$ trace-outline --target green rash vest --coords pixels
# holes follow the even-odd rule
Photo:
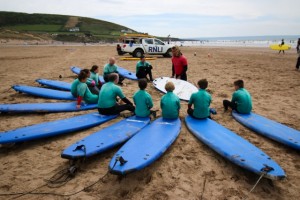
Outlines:
[[[170,119],[174,119],[178,118],[179,114],[180,106],[180,99],[172,92],[167,92],[162,98],[160,104],[162,111],[162,117],[165,118]]]
[[[241,88],[239,89],[233,93],[231,101],[237,104],[237,110],[239,113],[246,114],[250,113],[252,109],[252,101],[250,93],[245,89],[243,88]]]
[[[107,82],[107,83],[103,85],[100,91],[99,95],[98,104],[98,108],[109,108],[113,107],[116,103],[116,98],[117,96],[121,98],[122,99],[125,97],[120,87],[116,85],[112,82]]]
[[[104,68],[103,72],[103,76],[105,76],[112,73],[118,73],[117,68],[117,66],[115,65],[110,65],[109,63],[105,65]]]
[[[91,93],[86,83],[84,83],[80,82],[77,86],[77,92],[78,96],[84,97],[83,98],[83,99],[86,103],[90,104],[94,104],[97,103],[98,99],[98,96],[94,94]]]
[[[209,107],[212,99],[210,94],[205,90],[203,89],[199,89],[199,91],[195,93],[192,94],[190,100],[189,99],[189,104],[194,104],[194,110],[193,115],[197,118],[206,118],[210,116],[210,109]]]
[[[140,62],[137,62],[136,67],[136,73],[138,73],[140,67],[141,68],[145,68],[150,67],[151,64],[149,62],[145,61],[144,64],[142,61],[138,61]]]
[[[139,90],[134,94],[133,99],[136,106],[135,111],[136,116],[141,117],[148,117],[150,114],[150,110],[153,106],[153,103],[152,98],[150,94],[144,90]]]
[[[71,86],[71,94],[75,97],[77,97],[77,87],[80,82],[78,79],[78,78],[74,80]]]
[[[95,81],[97,87],[99,84],[99,74],[97,73],[91,72],[90,74],[90,78]]]

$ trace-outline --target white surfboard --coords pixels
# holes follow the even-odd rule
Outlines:
[[[183,80],[166,77],[162,77],[155,79],[153,82],[154,87],[160,91],[164,93],[167,93],[165,89],[165,84],[170,81],[174,83],[175,87],[175,90],[172,92],[175,94],[182,100],[186,101],[190,101],[189,100],[192,94],[198,91],[198,88],[192,84],[188,82]]]

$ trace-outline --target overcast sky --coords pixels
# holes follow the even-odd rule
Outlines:
[[[137,0],[0,0],[0,11],[8,11],[32,13],[39,13],[60,14],[81,16],[95,18],[105,20],[126,26],[140,32],[146,32],[152,35],[163,36],[171,35],[173,37],[187,38],[198,37],[248,36],[273,35],[300,35],[300,0],[153,0],[149,1]]]

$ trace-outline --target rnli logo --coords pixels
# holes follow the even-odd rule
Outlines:
[[[149,52],[163,52],[163,47],[160,47],[156,46],[154,47],[149,47],[148,53]]]

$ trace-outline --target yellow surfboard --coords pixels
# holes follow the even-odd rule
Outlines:
[[[125,60],[129,61],[133,61],[140,60],[140,58],[134,57],[121,57],[120,60],[122,60],[127,61]],[[157,58],[155,57],[147,57],[144,59],[149,60],[154,60]]]
[[[273,50],[278,50],[276,51],[283,50],[287,50],[291,49],[291,46],[290,45],[286,45],[274,44],[275,45],[270,45],[270,48]]]

